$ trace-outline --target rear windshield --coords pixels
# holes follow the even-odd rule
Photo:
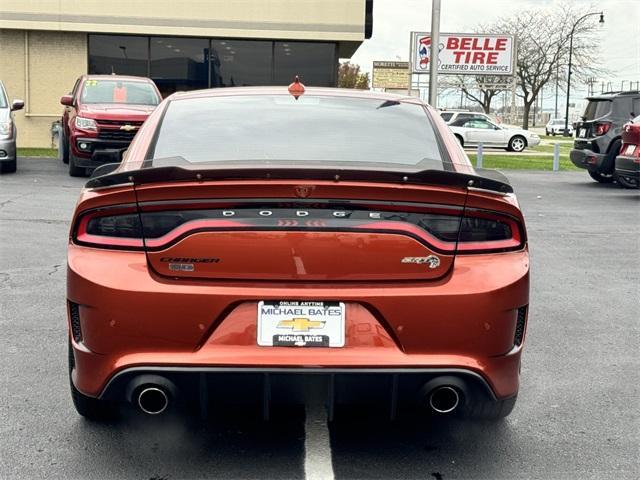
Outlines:
[[[611,108],[611,100],[590,100],[585,110],[583,117],[585,121],[593,120],[601,117],[605,115],[610,112]]]
[[[149,166],[175,165],[182,163],[254,162],[262,164],[277,163],[314,166],[344,164],[348,167],[356,164],[395,167],[402,165],[427,169],[444,169],[436,135],[424,107],[420,105],[382,99],[303,95],[297,100],[291,95],[254,95],[180,99],[171,101],[166,110],[153,151],[153,162],[147,162]]]
[[[149,105],[157,105],[160,100],[155,90],[152,85],[146,82],[136,81],[124,81],[105,79],[88,79],[84,83],[81,95],[81,102],[87,104],[105,103]]]

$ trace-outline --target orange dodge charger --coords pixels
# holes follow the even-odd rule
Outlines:
[[[297,81],[289,87],[233,88],[177,93],[165,99],[144,123],[120,163],[99,166],[80,194],[69,236],[67,290],[71,392],[78,413],[96,419],[113,412],[119,402],[130,402],[147,414],[159,414],[179,404],[203,412],[229,404],[253,404],[267,419],[274,404],[304,402],[310,394],[324,402],[330,419],[343,404],[376,405],[392,418],[405,408],[494,419],[508,415],[515,406],[529,299],[529,259],[524,219],[510,184],[496,172],[476,172],[437,111],[415,98],[350,90],[307,88]]]

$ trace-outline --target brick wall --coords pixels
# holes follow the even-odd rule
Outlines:
[[[51,147],[51,123],[61,117],[62,107],[59,102],[60,97],[71,90],[77,77],[87,72],[87,34],[75,32],[35,31],[0,29],[0,75],[5,85],[10,100],[17,98],[25,100],[25,110],[15,112],[16,125],[18,130],[18,147]]]

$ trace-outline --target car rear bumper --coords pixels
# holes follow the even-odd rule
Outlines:
[[[606,157],[604,154],[599,154],[587,149],[572,149],[570,152],[570,158],[573,164],[578,167],[590,170],[600,170]]]
[[[326,403],[330,420],[333,416],[335,406],[356,404],[383,408],[393,419],[400,410],[424,407],[429,386],[437,382],[450,382],[460,387],[464,396],[462,404],[480,399],[484,401],[497,401],[493,391],[482,376],[470,370],[449,368],[357,368],[217,367],[132,367],[119,372],[109,382],[99,397],[104,400],[136,403],[136,393],[143,386],[156,385],[164,387],[174,399],[170,400],[186,403],[198,402],[205,410],[220,405],[241,405],[262,409],[264,418],[268,418],[271,405],[300,404],[310,399]]]
[[[616,174],[627,177],[633,179],[637,181],[640,179],[640,157],[636,157],[624,156],[620,156],[616,157],[615,164],[615,170]]]
[[[444,278],[433,281],[411,282],[345,283],[221,282],[182,279],[175,281],[150,272],[143,252],[116,252],[69,245],[68,286],[69,311],[76,309],[80,333],[73,343],[75,366],[72,376],[75,387],[87,396],[102,396],[113,377],[132,368],[172,370],[178,368],[190,373],[221,367],[242,371],[258,368],[320,369],[330,374],[338,369],[460,369],[482,377],[497,398],[509,398],[518,392],[520,361],[528,301],[529,281],[529,259],[527,251],[458,257],[451,272]],[[340,348],[259,347],[256,342],[258,301],[271,299],[338,300],[346,304],[346,345]],[[521,341],[515,343],[519,330]]]
[[[564,127],[556,128],[558,127],[555,127],[551,128],[547,128],[547,131],[552,134],[559,135],[565,134],[564,133]],[[568,131],[569,135],[573,136],[573,128],[569,126]]]

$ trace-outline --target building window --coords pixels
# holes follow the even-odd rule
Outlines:
[[[150,46],[151,53],[150,58],[150,76],[155,82],[163,96],[179,91],[207,88],[209,84],[209,39],[165,37],[151,37]]]
[[[297,74],[300,78],[301,82],[309,86],[336,86],[337,64],[335,44],[331,43],[293,42],[275,42],[274,55],[274,85],[289,85]]]
[[[148,70],[149,50],[149,38],[145,36],[111,35],[89,35],[89,74],[115,74],[141,76],[145,77],[149,74]]]
[[[181,37],[159,37],[151,36],[89,34],[89,74],[116,74],[149,77],[153,79],[164,97],[176,91],[216,87],[277,85],[289,85],[297,74],[303,83],[310,86],[335,86],[337,73],[337,47],[336,43],[310,42],[195,38]]]
[[[272,84],[272,41],[257,41],[226,39],[224,40],[212,40],[211,77],[211,87],[251,86],[268,85]]]

